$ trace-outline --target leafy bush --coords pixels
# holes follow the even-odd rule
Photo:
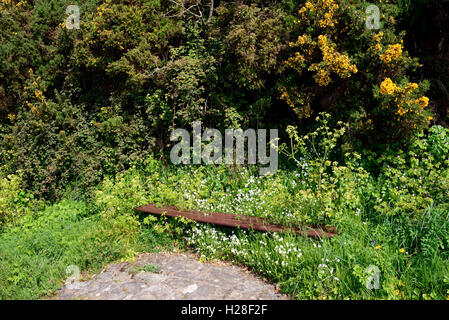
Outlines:
[[[378,192],[372,195],[376,196],[375,206],[375,210],[384,214],[393,214],[418,215],[423,213],[427,207],[433,204],[437,204],[446,203],[449,195],[449,143],[447,138],[449,130],[438,126],[433,126],[429,131],[428,137],[420,134],[418,139],[410,146],[406,152],[385,155],[379,160],[382,164],[381,174],[378,181]]]
[[[143,159],[151,152],[166,152],[170,146],[169,133],[174,127],[187,127],[195,120],[201,120],[209,126],[219,128],[250,126],[260,128],[277,127],[283,131],[286,126],[299,124],[292,116],[295,111],[301,120],[324,110],[331,112],[335,120],[344,120],[350,124],[343,137],[350,147],[377,148],[382,144],[404,140],[427,126],[431,120],[430,101],[424,94],[428,86],[427,81],[413,82],[411,73],[418,67],[418,62],[407,54],[398,22],[408,7],[398,1],[376,2],[381,12],[382,31],[373,31],[365,28],[367,1],[361,1],[256,1],[219,2],[213,9],[202,1],[190,0],[191,9],[185,10],[173,1],[141,0],[136,1],[86,0],[78,2],[81,15],[80,30],[65,29],[66,8],[70,1],[21,1],[11,0],[0,3],[0,162],[7,165],[8,174],[23,168],[24,186],[38,197],[52,200],[61,199],[67,186],[83,192],[99,183],[103,177],[128,169],[135,161]],[[300,124],[307,130],[312,121],[304,121]],[[282,99],[294,108],[289,108]]]
[[[347,160],[347,166],[342,166],[331,158],[338,141],[346,131],[342,123],[338,123],[339,127],[332,130],[329,126],[329,114],[323,113],[316,118],[317,126],[316,130],[303,136],[299,136],[296,128],[289,126],[287,130],[291,141],[289,145],[285,144],[281,145],[280,151],[294,161],[299,166],[306,169],[303,174],[304,189],[295,191],[295,202],[301,204],[298,208],[302,215],[307,212],[306,216],[310,217],[308,223],[321,220],[325,224],[328,218],[334,216],[339,216],[345,208],[357,209],[363,201],[363,193],[354,191],[363,190],[362,185],[367,189],[368,173],[358,164],[359,154],[354,154],[351,158],[349,153],[345,155]],[[303,159],[298,159],[297,153]],[[316,218],[316,214],[321,215]]]
[[[24,184],[26,188],[34,191],[37,196],[53,200],[62,198],[68,187],[75,189],[80,193],[98,184],[105,175],[112,175],[129,167],[132,162],[142,158],[149,153],[154,141],[146,130],[143,119],[138,116],[131,116],[125,121],[119,105],[104,107],[93,117],[88,116],[85,105],[73,105],[66,96],[58,95],[56,101],[48,100],[41,95],[41,91],[36,87],[36,92],[40,98],[36,97],[28,102],[30,109],[19,113],[16,118],[3,137],[2,143],[4,148],[0,156],[10,171],[22,169]],[[36,86],[40,84],[37,80]]]
[[[316,110],[331,109],[336,118],[350,122],[354,136],[365,142],[383,144],[405,140],[426,127],[432,118],[428,106],[429,99],[422,95],[429,87],[427,80],[419,84],[408,81],[407,73],[418,68],[417,59],[412,59],[404,49],[403,34],[396,30],[396,21],[400,12],[396,1],[377,1],[376,4],[380,11],[382,27],[381,31],[371,30],[365,27],[366,15],[365,10],[371,3],[360,1],[315,0],[305,2],[298,12],[299,37],[290,44],[294,49],[292,56],[286,61],[287,65],[297,72],[297,76],[289,78],[282,89],[281,97],[290,105],[300,118],[309,118]]]
[[[15,220],[15,225],[1,230],[0,237],[0,299],[36,299],[50,296],[60,287],[67,276],[66,271],[69,266],[77,266],[81,272],[96,272],[107,263],[122,259],[132,259],[137,251],[155,251],[172,246],[169,234],[158,233],[151,227],[142,226],[131,209],[143,200],[139,196],[142,192],[139,184],[134,184],[135,195],[130,188],[137,180],[127,177],[118,178],[115,187],[107,181],[97,189],[92,197],[94,204],[80,200],[66,199],[40,210],[33,211],[28,208],[25,215]],[[123,194],[124,189],[129,190]]]
[[[34,200],[32,195],[22,189],[21,181],[22,183],[21,175],[8,175],[4,177],[0,173],[0,228],[5,223],[13,223],[21,216],[33,209],[33,206],[38,204]]]

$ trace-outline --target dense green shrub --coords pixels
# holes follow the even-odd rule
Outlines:
[[[113,174],[127,168],[132,161],[142,158],[151,151],[153,139],[146,130],[143,120],[137,116],[132,116],[125,120],[119,105],[114,105],[110,107],[103,107],[95,117],[90,117],[84,105],[72,105],[66,96],[57,95],[54,101],[43,98],[28,101],[30,109],[19,113],[7,132],[3,137],[2,159],[10,171],[22,169],[25,188],[34,190],[39,196],[49,199],[60,199],[68,187],[77,188],[80,192],[99,183],[104,175]]]
[[[37,205],[33,198],[32,194],[23,190],[21,183],[21,175],[11,175],[3,176],[0,170],[0,229],[4,223],[13,223],[21,216],[31,209],[35,205]]]
[[[381,175],[378,180],[378,193],[372,195],[376,197],[375,209],[384,214],[393,215],[397,214],[416,215],[422,214],[429,205],[446,203],[449,196],[449,130],[439,126],[433,126],[429,131],[427,136],[420,134],[413,144],[404,152],[386,154],[378,160],[382,163]]]
[[[375,1],[374,4],[379,8],[381,24],[377,30],[372,30],[364,26],[368,16],[364,10],[374,2],[356,1],[326,1],[318,0],[305,2],[298,12],[299,32],[296,41],[292,42],[293,54],[286,62],[288,66],[297,72],[296,76],[287,79],[282,90],[282,98],[290,105],[300,118],[307,118],[314,113],[323,109],[333,113],[336,118],[350,123],[352,137],[368,143],[383,144],[405,140],[426,127],[431,119],[428,107],[429,99],[422,94],[428,89],[428,82],[424,81],[420,84],[409,82],[408,74],[419,66],[417,59],[411,58],[404,48],[402,39],[404,35],[396,26],[400,12],[396,1]]]
[[[142,226],[141,220],[137,219],[132,208],[145,201],[143,197],[147,190],[141,186],[140,179],[136,172],[130,171],[125,175],[117,177],[114,182],[107,180],[92,191],[90,201],[73,200],[73,193],[56,204],[41,208],[27,207],[21,195],[10,203],[4,203],[3,195],[13,195],[4,189],[5,181],[17,189],[17,178],[11,176],[8,181],[0,179],[0,214],[6,205],[6,210],[14,210],[18,205],[24,206],[20,217],[15,217],[14,224],[0,230],[0,299],[36,299],[48,297],[63,284],[65,278],[69,277],[68,266],[76,266],[82,273],[80,281],[85,272],[96,272],[107,263],[122,259],[132,259],[137,251],[155,251],[172,246],[170,234],[157,232],[153,229],[154,223],[149,227]]]
[[[367,2],[342,0],[326,2],[320,1],[257,1],[219,2],[212,10],[209,3],[191,0],[191,10],[184,10],[174,2],[150,0],[128,1],[80,0],[81,25],[79,30],[65,29],[66,9],[69,1],[8,1],[1,1],[0,38],[0,162],[8,162],[7,171],[12,173],[19,168],[23,168],[25,186],[34,190],[37,195],[52,199],[60,198],[65,185],[86,187],[95,185],[105,175],[125,169],[137,158],[142,159],[150,151],[166,151],[171,128],[187,127],[195,120],[200,120],[212,127],[283,127],[298,124],[284,99],[293,106],[301,119],[325,109],[332,113],[334,120],[343,119],[351,124],[345,135],[348,144],[365,146],[374,141],[384,143],[399,141],[426,127],[430,120],[429,102],[423,94],[427,87],[426,81],[416,85],[408,80],[419,63],[407,54],[401,40],[405,38],[397,21],[409,8],[401,1],[376,2],[381,11],[382,30],[374,31],[365,28]],[[339,58],[332,63],[328,55]],[[292,40],[295,48],[288,48]]]

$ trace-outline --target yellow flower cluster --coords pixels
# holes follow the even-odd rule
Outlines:
[[[407,92],[411,92],[417,89],[418,88],[418,84],[416,83],[410,82],[412,83],[408,83],[405,88],[404,91]]]
[[[37,89],[36,88],[35,93],[36,98],[42,101],[44,100],[43,92],[41,90]]]
[[[299,118],[307,118],[311,116],[312,112],[310,107],[311,99],[311,95],[304,92],[298,92],[296,91],[290,94],[283,88],[281,90],[282,93],[280,98],[286,102],[293,110],[297,114]]]
[[[319,21],[318,19],[318,24],[320,28],[333,27],[335,24],[335,16],[339,7],[335,0],[314,0],[312,1],[308,0],[304,5],[298,12],[300,17],[305,15],[306,11],[312,12],[316,12],[321,15]]]
[[[302,46],[303,45],[307,42],[308,42],[307,39],[308,41],[308,37],[309,36],[305,35],[300,36],[302,35],[298,36],[296,43],[296,45]]]
[[[25,101],[25,102],[30,109],[31,109],[32,113],[36,115],[40,115],[40,112],[38,108],[33,104],[28,101]]]
[[[104,3],[103,3],[98,7],[97,8],[97,14],[100,16],[102,16],[105,11],[106,11],[108,3],[106,2]]]
[[[11,113],[9,114],[8,115],[8,119],[12,122],[16,119],[16,115]]]
[[[386,51],[379,56],[382,61],[387,64],[389,64],[393,61],[395,61],[399,59],[402,55],[403,45],[401,44],[395,44],[393,45],[389,45]]]
[[[280,97],[281,99],[286,101],[289,106],[293,108],[295,107],[294,104],[294,103],[291,99],[289,94],[287,93],[285,89],[282,88],[281,91],[282,93]]]
[[[414,83],[409,83],[403,88],[395,84],[390,78],[386,78],[380,85],[380,92],[382,95],[386,95],[394,97],[394,100],[397,105],[397,114],[403,117],[406,113],[415,111],[419,112],[427,107],[429,103],[429,97],[423,96],[418,98],[414,98],[410,95],[418,88],[418,84]],[[418,109],[414,108],[415,105]]]
[[[296,46],[300,47],[303,53],[308,55],[312,55],[314,48],[313,42],[310,36],[305,34],[301,36],[298,36],[297,41],[294,43],[290,43],[290,46]],[[300,73],[301,73],[305,59],[304,55],[300,54],[299,52],[295,52],[294,56],[290,57],[286,62],[286,64],[295,69]]]
[[[16,1],[10,0],[1,0],[0,3],[0,10],[4,9],[7,5],[14,5],[14,2]],[[15,3],[15,5],[16,7],[20,7],[28,4],[26,0],[23,1],[19,1]]]
[[[383,34],[384,36],[383,32],[380,31],[380,32],[374,35],[373,37],[375,42],[380,43],[383,38]]]
[[[351,63],[350,59],[347,55],[339,53],[336,49],[336,45],[325,35],[320,35],[317,42],[313,41],[309,35],[303,35],[298,37],[297,41],[290,46],[296,45],[301,48],[301,52],[295,52],[294,56],[291,57],[285,62],[291,67],[296,69],[300,74],[305,65],[306,59],[305,55],[312,56],[317,46],[322,53],[323,59],[320,63],[312,63],[308,70],[315,72],[314,78],[317,84],[321,86],[327,86],[331,81],[331,74],[333,73],[337,74],[340,78],[348,78],[353,74],[358,72],[356,65]]]
[[[415,104],[416,102],[420,108],[423,109],[427,107],[429,103],[429,98],[425,96],[424,96],[420,97],[421,98],[415,100]],[[431,116],[429,120],[432,120]]]
[[[380,44],[383,38],[383,32],[379,32],[373,36],[373,39],[375,43],[375,47],[374,48],[377,53],[381,53],[382,52],[382,48],[381,44]]]
[[[390,78],[386,78],[381,84],[380,86],[380,90],[381,94],[386,95],[392,95],[396,92],[398,88],[393,82]]]
[[[303,54],[302,56],[299,52],[295,52],[294,56],[290,57],[286,62],[286,64],[293,68],[294,68],[299,72],[297,73],[301,73],[302,65],[303,64],[305,60]]]
[[[358,70],[355,64],[351,64],[351,62],[348,56],[340,53],[335,49],[335,45],[328,39],[326,35],[320,35],[318,38],[318,44],[323,56],[323,62],[319,64],[313,64],[310,69],[317,72],[315,78],[316,82],[321,86],[325,86],[329,84],[331,80],[330,76],[331,72],[337,74],[341,78],[349,78],[353,74],[357,73]]]
[[[316,82],[319,86],[327,86],[331,81],[330,72],[326,70],[322,69],[320,69],[318,65],[314,64],[311,68],[316,69],[316,73],[314,77],[314,78]]]
[[[375,43],[374,47],[375,53],[376,51],[381,61],[386,64],[389,64],[402,58],[403,58],[402,53],[403,55],[403,42],[401,39],[401,43],[390,45],[389,44],[387,48],[384,52],[381,42],[383,38],[383,32],[379,32],[373,36],[374,43]]]

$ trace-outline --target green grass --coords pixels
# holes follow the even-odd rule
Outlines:
[[[148,265],[141,266],[137,266],[133,267],[128,270],[128,273],[132,274],[136,274],[140,272],[144,272],[157,273],[161,270],[160,266],[153,264],[146,264]]]
[[[152,251],[171,247],[171,239],[166,235],[156,233],[147,228],[140,228],[130,233],[128,229],[133,227],[126,224],[117,224],[97,213],[92,214],[85,202],[65,200],[37,213],[26,216],[12,228],[4,229],[0,235],[0,299],[38,299],[51,294],[62,285],[64,279],[70,275],[66,273],[67,266],[75,265],[82,271],[96,272],[109,262],[132,257],[135,251]]]
[[[75,265],[82,271],[95,272],[107,263],[122,259],[131,259],[136,252],[150,252],[162,249],[169,250],[175,245],[190,248],[198,252],[202,260],[220,259],[247,266],[263,277],[280,285],[281,290],[297,299],[446,299],[449,295],[449,207],[442,196],[443,201],[401,200],[405,191],[382,193],[385,187],[384,177],[364,176],[353,170],[339,169],[339,175],[330,177],[336,181],[333,191],[340,195],[336,199],[331,192],[325,194],[320,205],[329,203],[327,222],[337,227],[339,234],[331,239],[314,240],[290,233],[269,234],[194,223],[184,220],[133,213],[133,207],[152,202],[184,208],[262,216],[281,223],[298,223],[304,225],[318,221],[323,212],[308,192],[314,181],[306,177],[300,169],[282,169],[274,176],[260,178],[255,169],[214,166],[183,167],[163,166],[160,162],[152,160],[143,167],[131,169],[112,178],[107,178],[83,200],[67,199],[38,211],[29,210],[24,206],[25,215],[4,226],[0,233],[0,299],[40,299],[52,294],[68,276],[65,272],[68,266]],[[383,202],[394,208],[395,213],[376,209],[380,194]],[[157,272],[156,267],[149,265],[131,271]],[[373,275],[379,279],[379,287],[375,289],[368,288],[366,283],[373,283]],[[413,173],[402,174],[398,168],[397,178],[413,180]],[[447,172],[442,169],[434,174],[447,177]],[[377,276],[369,272],[374,268],[379,271]]]
[[[161,224],[157,227],[167,230],[181,229],[180,236],[184,237],[189,246],[200,254],[202,260],[221,259],[248,266],[264,277],[281,285],[282,291],[300,299],[445,299],[449,294],[449,224],[449,207],[443,203],[431,205],[421,213],[411,214],[398,206],[396,210],[402,214],[386,214],[374,208],[376,190],[383,187],[383,180],[379,180],[379,185],[372,176],[367,183],[351,184],[350,180],[359,177],[351,173],[343,178],[350,182],[336,188],[336,192],[349,194],[347,201],[343,199],[332,210],[333,215],[328,222],[338,228],[340,234],[330,240],[317,241],[287,233],[269,235],[257,232],[245,231],[200,224],[184,224],[167,218],[168,225]],[[287,223],[293,219],[307,225],[308,220],[302,209],[312,207],[293,201],[307,187],[299,170],[282,170],[272,177],[259,178],[256,172],[245,168],[235,169],[220,167],[172,168],[157,168],[141,176],[143,185],[148,186],[147,202],[176,205],[183,208],[218,211],[268,217],[278,222]],[[379,271],[379,289],[369,289],[365,284],[372,279],[369,266],[375,266]],[[394,198],[390,200],[385,195],[382,201],[394,204]],[[418,198],[412,205],[421,206]]]
[[[220,229],[205,225],[197,225],[188,233],[187,240],[191,246],[197,250],[203,260],[216,259],[223,259],[248,266],[262,276],[281,285],[281,290],[299,299],[446,299],[449,287],[449,261],[439,252],[426,257],[421,250],[401,252],[400,238],[405,234],[399,233],[396,226],[366,224],[355,220],[348,221],[344,232],[330,240],[326,239],[318,241],[288,233],[270,234],[240,230]],[[365,285],[369,275],[367,268],[372,265],[376,266],[380,269],[379,281],[380,287],[376,290],[369,290]],[[377,244],[371,243],[374,238]],[[437,214],[437,208],[432,213]]]

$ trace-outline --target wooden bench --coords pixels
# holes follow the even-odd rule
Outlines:
[[[180,211],[174,206],[164,206],[159,208],[154,204],[148,204],[137,207],[135,210],[140,212],[158,215],[165,215],[171,217],[182,217],[199,222],[213,224],[221,226],[231,227],[269,232],[277,232],[290,230],[300,235],[306,235],[312,238],[330,238],[337,234],[335,228],[331,227],[304,227],[303,229],[267,223],[264,218],[215,212],[209,213],[204,213],[200,211]]]

